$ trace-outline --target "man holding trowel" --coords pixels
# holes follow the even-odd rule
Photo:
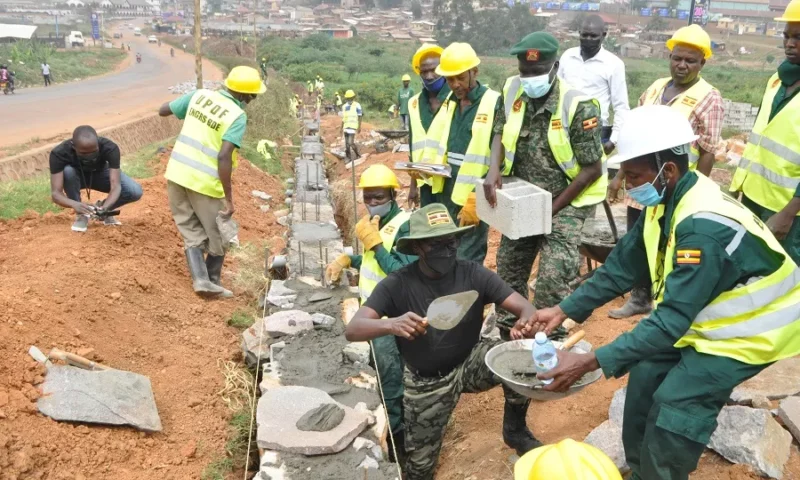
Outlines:
[[[523,319],[523,324],[534,320],[535,310],[529,302],[501,280],[496,274],[476,262],[456,259],[460,237],[474,227],[456,227],[445,205],[434,203],[414,212],[409,219],[410,235],[398,240],[396,248],[399,253],[418,256],[420,260],[390,274],[379,283],[348,325],[345,334],[349,341],[366,341],[389,335],[394,336],[405,364],[404,377],[404,410],[406,461],[404,469],[407,480],[432,480],[442,443],[445,428],[461,394],[486,391],[498,385],[499,380],[484,363],[485,354],[501,340],[481,338],[484,305],[494,303]],[[503,385],[505,397],[503,436],[505,443],[521,455],[541,445],[527,427],[525,418],[530,401]],[[515,330],[513,335],[522,336],[521,331]]]
[[[350,267],[359,269],[359,287],[361,303],[364,304],[380,281],[389,274],[417,260],[415,256],[399,252],[395,247],[397,240],[409,235],[409,213],[402,210],[396,202],[396,190],[400,184],[394,172],[383,164],[375,164],[366,169],[361,175],[358,186],[363,192],[363,199],[369,213],[359,221],[355,228],[356,235],[364,247],[364,255],[352,255],[342,254],[326,267],[326,277],[329,284],[338,282],[344,269]],[[386,405],[395,446],[402,451],[403,439],[402,407],[403,393],[403,364],[393,335],[386,335],[372,340],[381,386],[381,391]]]
[[[644,106],[631,111],[619,135],[618,152],[608,163],[619,164],[630,196],[647,208],[634,227],[622,238],[594,276],[556,307],[537,311],[534,322],[518,322],[511,336],[530,335],[536,331],[550,332],[569,317],[582,323],[596,308],[617,297],[645,279],[651,280],[656,308],[631,331],[588,354],[558,352],[558,367],[538,377],[554,381],[545,390],[564,391],[588,372],[601,368],[607,377],[621,377],[630,372],[624,411],[622,438],[627,462],[633,473],[631,480],[687,480],[697,464],[717,425],[717,417],[735,387],[765,369],[770,363],[800,354],[800,270],[766,226],[744,206],[721,192],[717,183],[689,169],[690,145],[698,138],[684,114],[667,106]],[[652,135],[654,125],[658,125],[659,135]]]

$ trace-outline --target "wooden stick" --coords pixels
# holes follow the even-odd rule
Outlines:
[[[585,331],[581,330],[573,334],[564,342],[560,348],[562,350],[567,351],[571,348],[578,342],[583,339],[585,335]]]
[[[86,358],[75,354],[63,351],[57,348],[53,348],[48,354],[48,358],[61,360],[71,365],[89,370],[108,370],[110,367],[97,363]]]

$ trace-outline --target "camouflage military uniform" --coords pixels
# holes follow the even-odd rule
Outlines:
[[[403,401],[405,428],[405,437],[407,458],[404,470],[404,479],[409,480],[432,480],[447,425],[453,410],[458,402],[461,393],[477,393],[486,391],[498,385],[500,381],[485,364],[484,358],[489,349],[502,342],[499,340],[483,338],[474,347],[465,361],[444,377],[422,377],[405,367],[404,374],[405,397]],[[504,385],[504,394],[507,401],[512,404],[519,405],[525,404],[529,401]]]
[[[501,278],[524,297],[528,297],[528,281],[533,263],[537,255],[541,253],[534,296],[534,304],[538,309],[556,305],[570,294],[568,283],[579,275],[580,259],[578,248],[585,219],[594,213],[594,206],[576,208],[568,204],[553,217],[551,234],[511,240],[503,235],[497,256],[497,271]],[[543,104],[524,95],[520,97],[528,102],[517,145],[512,175],[534,184],[550,192],[554,199],[569,186],[568,178],[559,167],[549,146],[547,134],[551,116],[558,106],[560,85],[558,81]],[[593,102],[582,102],[578,107],[568,133],[576,161],[581,165],[590,165],[601,160],[603,154],[599,127],[584,130],[582,121],[600,117],[600,111]],[[494,133],[502,135],[505,122],[505,112],[500,110],[499,119],[494,128]],[[499,322],[501,326],[513,326],[513,316],[504,315]]]

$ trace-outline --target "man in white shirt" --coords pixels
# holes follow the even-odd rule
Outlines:
[[[50,77],[50,67],[49,65],[46,61],[41,64],[41,68],[45,86],[49,86],[51,82]]]
[[[569,49],[564,52],[559,63],[558,76],[588,96],[596,99],[600,102],[602,122],[601,138],[606,155],[614,150],[617,138],[626,113],[629,109],[624,62],[601,46],[607,35],[605,23],[599,15],[589,15],[584,20],[580,28],[580,46]],[[613,129],[609,123],[609,112],[611,106],[614,111]]]

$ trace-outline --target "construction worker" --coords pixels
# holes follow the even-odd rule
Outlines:
[[[345,104],[343,107],[343,131],[345,139],[345,154],[351,163],[361,157],[355,139],[355,135],[361,131],[361,127],[363,112],[360,104],[355,100],[356,94],[352,89],[345,92]],[[353,152],[355,156],[350,153]]]
[[[657,307],[632,330],[588,354],[558,352],[558,366],[538,377],[554,381],[543,390],[564,391],[586,373],[601,368],[606,377],[621,377],[629,372],[622,435],[627,463],[632,469],[631,480],[688,480],[717,425],[717,416],[736,386],[757,374],[773,362],[800,354],[800,270],[766,226],[744,206],[724,193],[713,180],[689,169],[690,146],[698,137],[681,111],[664,106],[646,106],[631,110],[620,133],[617,156],[611,159],[624,172],[628,193],[647,208],[645,214],[619,242],[606,261],[587,282],[557,306],[537,311],[536,321],[525,325],[518,323],[511,337],[532,335],[536,331],[550,332],[568,317],[581,323],[597,308],[635,286],[642,277],[650,277]],[[653,125],[658,126],[658,135],[653,135]]]
[[[319,94],[324,94],[324,83],[321,77],[319,76],[318,75],[315,81],[315,87],[314,85],[315,91]]]
[[[118,226],[122,223],[113,216],[108,216],[103,213],[114,211],[124,205],[138,201],[143,193],[140,185],[120,170],[120,151],[118,145],[109,139],[98,136],[94,128],[87,125],[76,127],[70,140],[66,140],[54,148],[49,155],[51,197],[54,204],[67,208],[72,208],[77,214],[70,230],[77,232],[85,232],[92,217],[103,220],[105,226]],[[81,188],[86,190],[87,201],[91,202],[91,190],[103,192],[109,195],[99,204],[84,203],[81,199]]]
[[[411,97],[415,94],[414,90],[410,86],[411,76],[405,73],[402,77],[402,84],[403,86],[398,92],[397,100],[398,110],[400,117],[403,130],[409,130],[409,114],[408,103]]]
[[[259,66],[261,70],[263,76],[266,81],[267,75],[267,69],[268,65],[267,62],[267,58],[265,55],[263,58],[262,56]]]
[[[690,170],[698,170],[706,176],[710,176],[714,161],[714,152],[721,137],[723,114],[723,100],[718,90],[698,75],[707,60],[712,56],[711,41],[707,33],[698,25],[679,28],[665,46],[670,49],[670,72],[671,76],[657,80],[643,93],[639,100],[639,105],[668,105],[682,113],[689,120],[698,139],[693,143],[690,155]],[[650,289],[645,278],[644,284],[633,289],[627,302],[622,308],[609,311],[609,316],[613,318],[626,318],[633,315],[647,313],[652,310],[652,303],[648,293]],[[626,195],[625,200],[627,207],[627,224],[629,231],[636,222],[644,207]],[[619,172],[609,185],[609,198],[614,201],[622,184],[623,172]]]
[[[434,72],[444,77],[453,93],[444,107],[446,113],[436,132],[428,131],[428,143],[422,159],[424,163],[447,164],[451,167],[451,178],[437,177],[432,178],[432,191],[436,202],[446,205],[451,215],[459,220],[461,226],[475,225],[474,229],[462,237],[459,248],[459,257],[483,264],[488,248],[488,225],[480,221],[476,213],[475,186],[487,173],[496,113],[502,108],[501,94],[479,83],[477,79],[480,60],[470,44],[455,42],[442,51],[439,64]]]
[[[424,43],[415,53],[412,59],[412,69],[419,75],[423,85],[423,91],[413,96],[408,103],[409,119],[409,161],[414,162],[421,162],[428,142],[428,131],[432,128],[434,132],[441,132],[438,127],[431,127],[435,117],[438,124],[444,125],[447,108],[441,109],[451,94],[445,78],[436,73],[436,69],[439,65],[443,48],[434,44]],[[436,201],[432,192],[433,179],[410,181],[408,196],[409,205],[425,206]],[[438,146],[438,137],[432,141],[432,145]]]
[[[217,91],[201,89],[186,94],[159,107],[159,115],[164,117],[172,115],[185,121],[171,154],[165,174],[171,212],[184,242],[185,253],[195,292],[199,294],[230,296],[231,292],[221,286],[221,273],[225,257],[225,247],[216,221],[230,219],[235,211],[231,182],[232,172],[237,164],[237,149],[241,147],[247,119],[244,109],[246,105],[266,90],[258,71],[252,67],[238,66],[231,70],[224,83],[225,88]]]
[[[294,116],[297,117],[298,115],[298,109],[299,103],[297,94],[294,94],[290,99],[290,108]]]
[[[398,252],[395,247],[397,240],[408,236],[410,213],[402,210],[396,202],[396,191],[400,186],[395,173],[384,164],[375,164],[365,170],[359,180],[358,188],[362,189],[364,201],[368,212],[356,225],[355,232],[364,247],[364,255],[351,255],[343,254],[326,267],[326,276],[329,284],[338,282],[344,268],[359,268],[359,289],[361,304],[366,301],[379,282],[389,274],[415,261],[417,257]],[[402,410],[403,390],[403,364],[393,335],[386,335],[372,340],[372,347],[375,354],[382,392],[396,449],[403,450],[403,414]]]
[[[594,446],[567,438],[555,444],[541,446],[523,455],[514,465],[514,480],[622,480],[620,473],[612,460],[602,451]]]
[[[418,256],[419,260],[390,274],[378,284],[347,326],[345,336],[350,341],[366,341],[393,334],[404,362],[404,411],[406,459],[403,478],[410,480],[431,480],[438,460],[446,426],[461,394],[487,391],[501,383],[484,362],[485,353],[502,340],[480,336],[485,304],[497,304],[524,319],[522,323],[533,320],[535,310],[530,303],[502,281],[495,273],[474,262],[456,258],[458,242],[475,226],[456,227],[445,205],[433,203],[414,212],[409,219],[410,235],[397,240],[396,248],[399,253]],[[505,406],[503,420],[503,438],[505,443],[521,455],[541,445],[527,427],[525,418],[530,401],[504,385]],[[442,330],[428,325],[424,317],[433,300],[440,297],[473,291],[478,295],[456,326],[448,330]]]
[[[310,98],[313,94],[315,90],[314,87],[314,85],[311,80],[307,81],[307,96]]]
[[[800,264],[800,221],[796,219],[800,212],[800,142],[797,137],[797,127],[800,121],[800,98],[796,95],[800,88],[800,1],[793,0],[787,7],[783,16],[775,20],[787,22],[783,34],[783,42],[786,60],[779,65],[777,72],[769,79],[758,116],[731,184],[731,192],[742,192],[742,203],[763,220],[796,263]]]
[[[335,99],[336,109],[337,113],[341,112],[343,103],[342,99],[339,92],[337,90],[335,93]]]
[[[584,221],[595,213],[595,205],[605,200],[608,182],[603,172],[603,149],[600,126],[601,110],[599,101],[584,95],[557,76],[559,43],[551,34],[542,31],[529,34],[512,47],[510,54],[517,56],[519,75],[506,79],[503,91],[504,109],[497,113],[489,172],[483,184],[483,194],[492,208],[496,207],[496,188],[502,188],[502,175],[513,175],[552,193],[552,230],[550,234],[526,237],[515,240],[502,236],[497,256],[497,273],[522,296],[528,297],[528,283],[534,261],[539,254],[539,264],[534,296],[534,307],[541,308],[557,304],[570,294],[569,283],[580,275],[581,256],[579,250]],[[506,332],[513,325],[513,317],[500,315],[498,323]]]

